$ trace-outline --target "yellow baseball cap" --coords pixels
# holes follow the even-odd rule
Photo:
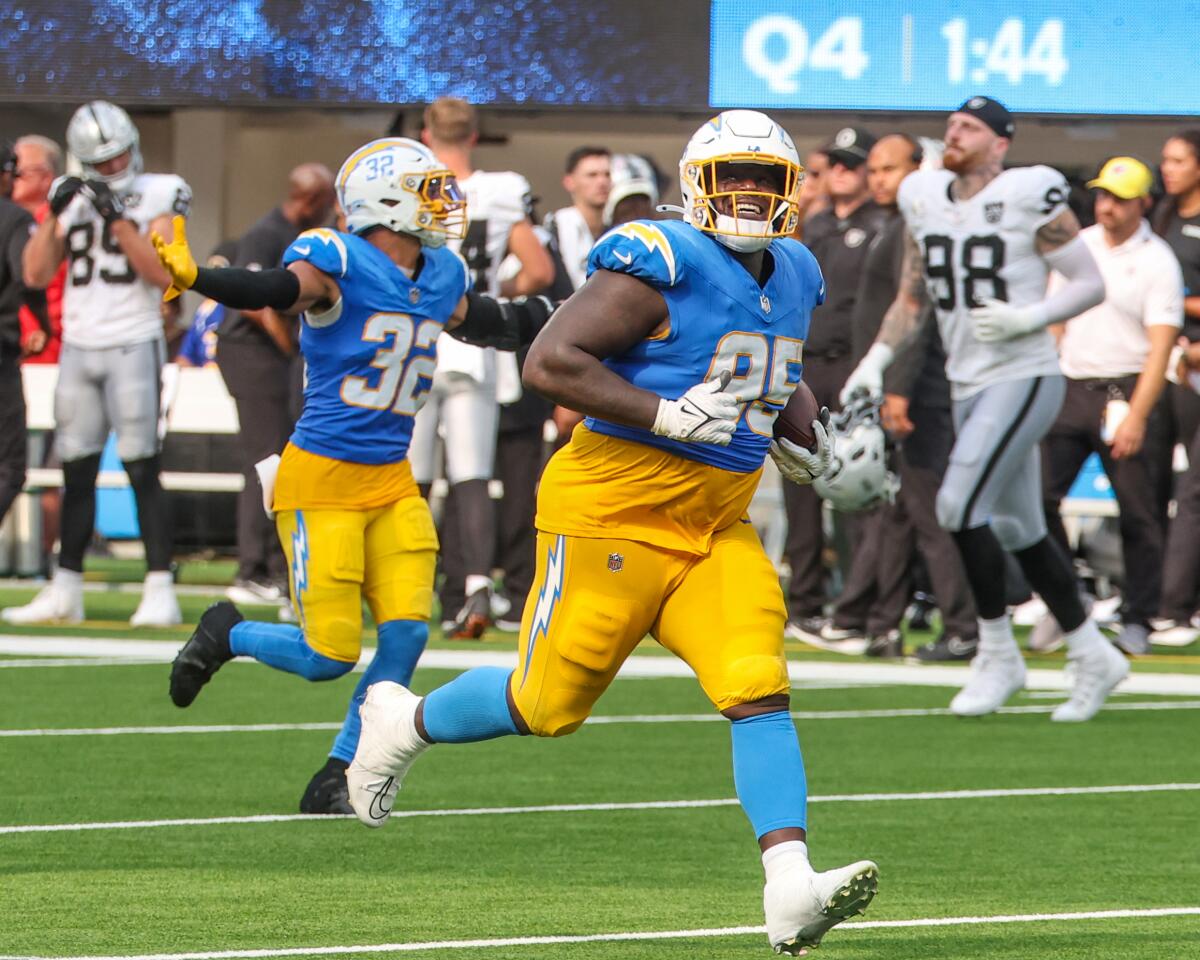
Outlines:
[[[1146,196],[1150,193],[1153,183],[1153,175],[1148,167],[1137,159],[1125,156],[1112,158],[1104,164],[1097,177],[1086,184],[1089,189],[1102,189],[1123,200],[1129,200]]]

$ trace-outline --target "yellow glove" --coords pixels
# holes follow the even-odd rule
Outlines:
[[[164,292],[163,301],[170,301],[176,298],[185,290],[191,288],[197,279],[198,268],[187,241],[186,234],[185,218],[177,214],[173,219],[173,240],[169,244],[154,230],[151,234],[151,241],[161,263],[171,277],[172,283]]]

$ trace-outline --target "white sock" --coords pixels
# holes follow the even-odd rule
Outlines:
[[[979,630],[979,652],[993,655],[1020,656],[1020,651],[1014,636],[1010,619],[1008,615],[1004,614],[1000,618],[989,620],[981,618],[977,619]]]
[[[53,580],[53,584],[57,587],[73,593],[77,593],[82,591],[83,579],[83,574],[80,572],[69,570],[60,567],[55,570]]]
[[[490,588],[491,584],[490,578],[484,575],[468,575],[465,580],[465,594],[468,598],[473,595],[481,589]]]
[[[173,588],[173,578],[170,571],[153,571],[147,573],[144,580],[144,589],[148,590],[156,588]]]
[[[798,861],[811,870],[808,859],[807,846],[804,841],[783,841],[771,847],[762,853],[762,861],[767,882],[771,882],[772,878],[795,867]]]
[[[1085,655],[1100,648],[1100,644],[1108,643],[1090,615],[1078,628],[1064,635],[1067,643],[1069,656]]]

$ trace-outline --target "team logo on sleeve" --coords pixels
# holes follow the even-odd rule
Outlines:
[[[675,283],[676,269],[674,253],[662,230],[651,224],[639,221],[634,221],[616,228],[613,232],[618,235],[638,240],[644,245],[649,253],[659,250],[668,268],[670,283]]]
[[[1004,206],[1003,202],[991,202],[984,205],[984,213],[985,221],[990,224],[996,224],[1000,222],[1003,216],[1003,210]]]

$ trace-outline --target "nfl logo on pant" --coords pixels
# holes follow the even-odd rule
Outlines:
[[[622,555],[618,553],[611,553],[608,558],[608,568],[610,572],[616,573],[622,571],[624,559]]]

